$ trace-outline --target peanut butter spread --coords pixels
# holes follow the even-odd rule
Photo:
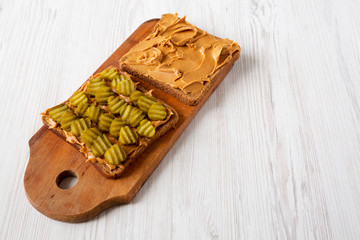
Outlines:
[[[152,33],[144,40],[139,43],[124,56],[121,61],[138,71],[156,80],[170,84],[172,88],[180,89],[187,94],[196,93],[202,90],[204,85],[212,79],[212,77],[217,70],[231,60],[235,54],[241,50],[238,44],[228,39],[221,39],[209,34],[186,21],[185,18],[178,18],[177,14],[164,14]]]

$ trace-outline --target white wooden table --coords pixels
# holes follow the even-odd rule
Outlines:
[[[1,148],[0,187],[0,239],[247,239],[360,239],[360,2],[356,0],[267,0],[176,1],[151,1],[23,0],[0,0],[0,144]],[[238,41],[242,48],[242,56],[228,76],[198,114],[147,182],[131,204],[112,208],[90,221],[78,225],[54,221],[40,214],[27,201],[23,186],[23,176],[29,158],[28,140],[42,125],[39,113],[67,98],[140,24],[148,19],[159,17],[164,13],[177,11],[181,17],[186,14],[189,21],[213,34]]]

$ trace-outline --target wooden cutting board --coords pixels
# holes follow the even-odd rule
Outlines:
[[[135,196],[145,182],[159,164],[166,154],[212,93],[232,68],[232,64],[224,67],[217,76],[219,80],[197,106],[189,106],[155,88],[153,94],[176,109],[179,115],[179,120],[175,128],[168,132],[147,149],[123,176],[118,179],[109,179],[105,177],[95,168],[91,162],[85,162],[86,158],[73,146],[44,126],[29,140],[30,156],[24,178],[24,185],[27,197],[32,205],[41,213],[53,219],[70,222],[82,222],[94,217],[103,211],[115,205],[129,203]],[[159,19],[152,19],[142,24],[100,67],[95,73],[100,72],[108,66],[118,66],[118,62],[121,56],[150,33]],[[74,187],[69,189],[62,189],[58,187],[58,181],[69,175],[74,175],[79,179]],[[141,85],[148,89],[154,89],[149,85],[141,81]]]

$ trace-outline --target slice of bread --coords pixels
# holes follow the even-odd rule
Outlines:
[[[133,149],[124,162],[118,165],[112,165],[108,163],[105,159],[101,158],[96,158],[90,154],[89,155],[90,148],[86,147],[84,143],[70,132],[63,130],[60,125],[55,123],[50,117],[48,113],[49,109],[42,113],[42,120],[45,125],[52,131],[59,136],[68,142],[87,157],[94,165],[105,177],[110,178],[117,178],[124,174],[128,170],[130,165],[134,163],[141,155],[144,151],[148,148],[159,138],[168,131],[175,126],[179,118],[178,114],[175,109],[170,106],[159,99],[156,99],[157,101],[162,103],[166,109],[169,114],[166,122],[156,127],[156,131],[154,136],[150,138],[141,137],[141,144],[136,146],[134,150]],[[147,94],[150,90],[143,87],[138,85],[136,89]],[[87,85],[88,81],[87,81],[77,90],[79,91],[83,90]],[[67,105],[69,100],[62,103]]]
[[[164,14],[160,20],[154,28],[153,32],[127,52],[120,60],[119,64],[121,70],[129,73],[165,92],[175,97],[187,105],[197,105],[211,88],[221,79],[217,77],[228,65],[232,66],[237,59],[239,59],[241,50],[237,43],[235,43],[228,39],[221,39],[211,35],[204,31],[189,23],[183,18],[178,18],[176,14]],[[184,40],[179,37],[182,32],[188,32],[184,34]],[[191,30],[193,35],[189,37]],[[206,69],[202,72],[198,69]]]

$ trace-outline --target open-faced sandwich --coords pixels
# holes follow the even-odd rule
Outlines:
[[[109,177],[115,178],[120,176],[136,158],[157,139],[175,125],[178,120],[178,114],[173,108],[153,96],[151,92],[138,85],[129,74],[120,71],[115,67],[110,67],[89,78],[68,100],[45,111],[42,115],[42,120],[49,128],[54,130],[62,136],[70,143],[75,146],[85,155],[88,160],[93,162],[102,173]]]

